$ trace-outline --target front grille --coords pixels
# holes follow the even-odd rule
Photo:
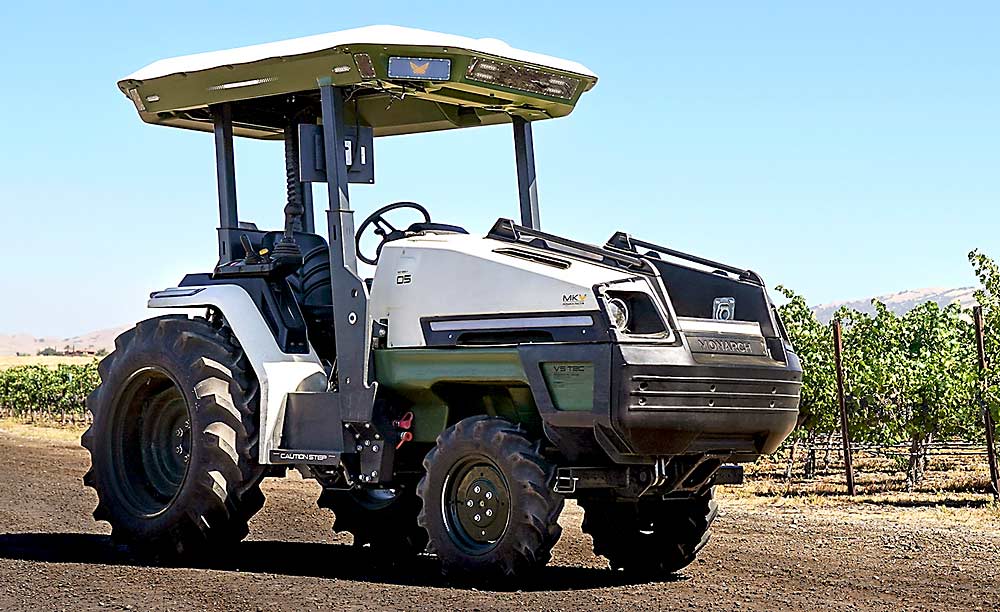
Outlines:
[[[676,408],[681,407],[727,409],[753,408],[768,409],[794,409],[798,407],[801,385],[799,381],[773,378],[702,376],[636,374],[631,376],[629,391],[629,408],[635,410],[654,410],[658,408]]]

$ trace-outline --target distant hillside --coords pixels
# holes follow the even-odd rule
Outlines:
[[[95,352],[101,349],[109,351],[114,348],[114,339],[127,327],[116,327],[90,332],[82,335],[62,338],[56,337],[37,338],[27,334],[0,334],[0,355],[12,355],[21,354],[36,355],[39,351],[50,347],[61,351],[67,346],[77,351],[90,352]]]
[[[886,304],[890,311],[899,314],[903,314],[920,304],[931,300],[942,306],[956,302],[960,303],[964,307],[972,307],[976,302],[973,294],[976,288],[970,287],[954,289],[938,288],[929,288],[903,291],[898,293],[884,295],[874,298]],[[858,311],[873,314],[874,308],[871,303],[873,298],[861,300],[838,302],[811,307],[813,311],[821,322],[828,323],[836,312],[843,306],[847,306]]]

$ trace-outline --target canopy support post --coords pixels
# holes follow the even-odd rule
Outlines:
[[[301,183],[302,187],[302,202],[304,209],[302,222],[303,232],[308,233],[315,233],[315,215],[313,205],[312,183]]]
[[[367,321],[368,295],[367,287],[358,275],[353,212],[350,208],[345,143],[343,92],[328,82],[320,85],[323,133],[329,203],[327,217],[332,288],[332,304],[336,351],[336,388],[340,402],[341,418],[346,422],[366,422],[371,420],[376,385],[368,383],[369,346]]]
[[[239,228],[235,174],[234,146],[231,105],[227,103],[209,107],[213,117],[220,220],[218,233],[220,264],[232,261],[235,257],[232,251],[235,245],[239,244]]]
[[[517,170],[518,186],[521,220],[521,225],[536,230],[540,229],[539,211],[536,178],[532,130],[530,122],[516,115],[512,115]]]

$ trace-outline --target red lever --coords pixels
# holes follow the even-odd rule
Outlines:
[[[405,431],[401,434],[399,443],[395,446],[397,450],[405,443],[413,439],[413,435],[410,431]]]
[[[414,415],[411,411],[408,411],[398,420],[394,422],[395,426],[401,429],[408,430],[411,428]]]

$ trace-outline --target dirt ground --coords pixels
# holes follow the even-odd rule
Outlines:
[[[181,567],[150,567],[137,562],[109,542],[107,525],[91,520],[97,497],[80,483],[89,459],[68,435],[33,435],[25,429],[7,428],[0,436],[0,610],[507,610],[511,609],[554,610],[1000,610],[1000,515],[984,495],[955,502],[959,507],[940,506],[921,499],[853,502],[837,497],[764,497],[751,492],[721,492],[722,510],[712,540],[697,561],[676,579],[664,582],[638,582],[609,569],[590,552],[591,540],[580,532],[581,512],[570,502],[562,518],[565,529],[552,564],[519,591],[452,585],[439,578],[432,558],[422,558],[404,567],[376,569],[366,555],[330,531],[331,515],[314,507],[317,490],[314,484],[291,477],[266,482],[267,506],[251,523],[251,537],[230,554]]]

